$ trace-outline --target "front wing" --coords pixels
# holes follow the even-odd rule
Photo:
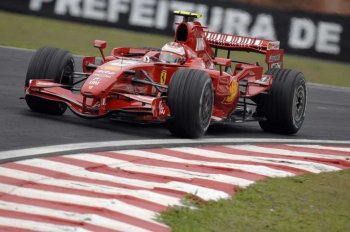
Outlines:
[[[81,94],[79,90],[75,92],[69,89],[68,86],[56,83],[50,80],[31,80],[28,87],[25,88],[26,97],[36,97],[55,102],[59,102],[65,104],[77,115],[86,118],[98,118],[107,117],[111,115],[118,115],[118,113],[125,115],[129,114],[137,115],[140,120],[161,121],[165,121],[166,118],[170,117],[170,112],[169,108],[166,104],[165,98],[161,97],[149,96],[125,93],[111,92],[104,96],[99,98],[92,96]]]

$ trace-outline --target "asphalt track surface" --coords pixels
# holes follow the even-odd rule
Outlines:
[[[0,99],[0,151],[33,147],[73,143],[145,139],[174,139],[165,127],[161,125],[143,125],[112,121],[107,119],[91,120],[82,119],[68,111],[62,116],[53,116],[36,113],[29,110],[24,100],[19,99],[24,96],[23,88],[26,71],[34,51],[0,47],[0,68],[1,72]],[[313,85],[308,85],[308,103],[306,119],[302,128],[296,136],[286,136],[266,133],[261,130],[257,122],[240,124],[218,125],[210,127],[204,138],[260,138],[338,140],[350,140],[350,89],[329,87]]]

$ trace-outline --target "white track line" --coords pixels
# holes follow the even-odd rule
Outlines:
[[[246,179],[220,174],[215,174],[203,173],[192,171],[182,169],[163,167],[147,165],[137,164],[132,163],[121,160],[89,154],[89,155],[84,154],[75,155],[71,157],[75,159],[86,160],[107,165],[112,168],[116,168],[124,170],[151,174],[155,174],[175,177],[182,178],[190,180],[194,178],[198,178],[226,183],[229,184],[238,185],[242,187],[245,187],[255,182]]]
[[[271,164],[277,164],[296,168],[304,170],[310,172],[315,173],[319,173],[323,171],[327,172],[328,171],[337,171],[341,169],[329,165],[321,164],[316,162],[287,159],[276,158],[253,156],[248,156],[236,154],[226,153],[197,148],[189,148],[183,147],[181,148],[171,148],[171,150],[178,151],[210,158],[211,157],[221,158],[233,160],[248,161],[264,163]]]
[[[160,154],[155,153],[141,150],[123,150],[115,152],[117,153],[129,155],[145,158],[153,159],[158,160],[184,164],[184,163],[188,164],[201,165],[230,168],[265,176],[272,177],[283,177],[292,176],[295,174],[285,171],[279,170],[264,166],[258,165],[237,164],[227,163],[214,162],[204,161],[184,159]]]
[[[40,147],[23,149],[4,151],[0,152],[1,159],[6,159],[22,157],[28,157],[37,155],[61,152],[71,152],[79,150],[93,149],[104,148],[108,149],[121,147],[128,146],[134,146],[138,145],[142,146],[153,145],[170,145],[203,144],[228,143],[292,143],[325,144],[350,144],[350,141],[322,140],[294,139],[267,139],[245,138],[238,138],[234,139],[230,138],[213,138],[211,139],[198,139],[194,140],[188,139],[163,139],[141,140],[126,140],[122,141],[118,140],[117,141],[99,142],[77,143],[73,144],[57,145]]]
[[[340,151],[349,152],[349,157],[350,155],[350,147],[334,147],[330,146],[314,145],[302,145],[288,144],[288,146],[297,147],[306,148],[310,148],[323,150],[327,150]]]
[[[228,145],[230,146],[225,146],[227,147],[235,149],[239,149],[241,150],[255,152],[268,154],[272,154],[284,156],[306,157],[314,158],[333,159],[346,160],[347,157],[343,156],[331,155],[312,153],[308,152],[293,151],[284,149],[274,148],[266,148],[261,146],[255,145]],[[350,159],[350,155],[349,153],[349,157]]]
[[[146,230],[121,222],[107,218],[102,217],[98,215],[92,214],[82,214],[54,209],[43,207],[33,206],[29,204],[25,204],[9,202],[1,201],[0,199],[0,209],[11,211],[18,212],[26,213],[35,215],[52,217],[53,218],[69,220],[81,223],[82,224],[86,223],[102,227],[108,228],[112,230],[133,231],[146,232]]]
[[[13,218],[3,217],[0,216],[0,225],[5,226],[17,228],[21,229],[30,230],[37,232],[88,232],[88,231],[80,227],[75,227],[63,226],[49,223],[45,223],[27,220],[17,219]]]
[[[137,214],[137,218],[141,218],[146,221],[155,224],[164,226],[164,225],[154,221],[156,213],[139,207],[133,206],[117,200],[113,199],[104,199],[91,197],[72,195],[74,194],[65,193],[51,192],[42,190],[32,189],[6,184],[0,183],[0,192],[4,193],[8,193],[13,195],[27,197],[42,200],[46,200],[63,203],[70,202],[78,205],[94,207],[103,208],[108,209],[115,212],[124,214],[133,217]]]
[[[79,167],[62,163],[41,159],[32,159],[18,162],[30,166],[38,167],[50,170],[55,170],[68,173],[73,176],[84,177],[105,181],[109,181],[114,183],[125,184],[137,187],[148,188],[150,189],[157,188],[171,189],[190,193],[195,194],[204,199],[209,200],[216,200],[223,197],[229,197],[225,193],[215,190],[192,184],[175,181],[171,181],[166,183],[159,183],[150,181],[120,177],[96,172],[91,172]],[[43,166],[43,162],[46,164]]]
[[[65,180],[54,178],[48,178],[44,176],[27,172],[21,171],[5,168],[0,167],[0,175],[19,179],[29,181],[36,179],[36,182],[40,184],[44,184],[52,186],[62,187],[79,190],[83,190],[95,193],[100,193],[113,195],[127,195],[131,196],[158,204],[165,206],[180,204],[180,199],[152,192],[153,191],[137,190],[133,190],[125,189],[103,185],[88,183],[81,182],[79,181]]]

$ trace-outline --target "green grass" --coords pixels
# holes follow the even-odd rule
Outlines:
[[[91,42],[96,39],[106,40],[110,48],[124,46],[149,47],[160,47],[168,41],[173,39],[170,37],[143,33],[131,32],[123,30],[66,22],[31,16],[27,16],[0,11],[0,29],[1,33],[0,40],[0,45],[36,49],[43,46],[48,46],[64,48],[76,54],[89,55],[100,55],[93,47]],[[309,82],[350,87],[350,65],[346,64],[313,59],[302,57],[287,55],[285,58],[285,67],[291,68],[302,71]],[[235,53],[233,59],[241,59],[244,61],[258,61],[262,64],[264,59],[261,55],[258,59],[257,55],[244,53]]]
[[[325,173],[316,175],[312,174],[305,175],[289,178],[276,178],[258,182],[245,190],[239,191],[235,196],[230,199],[214,202],[204,203],[199,200],[185,200],[185,202],[193,204],[198,208],[194,210],[187,207],[174,208],[162,214],[160,219],[171,226],[174,232],[211,232],[260,231],[275,232],[313,231],[317,232],[350,231],[350,171],[340,171],[342,172]]]

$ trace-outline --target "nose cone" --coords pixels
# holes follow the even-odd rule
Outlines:
[[[104,94],[103,93],[107,91],[112,87],[115,82],[117,78],[122,72],[121,68],[117,66],[113,66],[104,64],[97,69],[96,69],[94,73],[91,75],[89,77],[84,84],[81,89],[81,94],[86,95],[93,97],[100,97]]]

